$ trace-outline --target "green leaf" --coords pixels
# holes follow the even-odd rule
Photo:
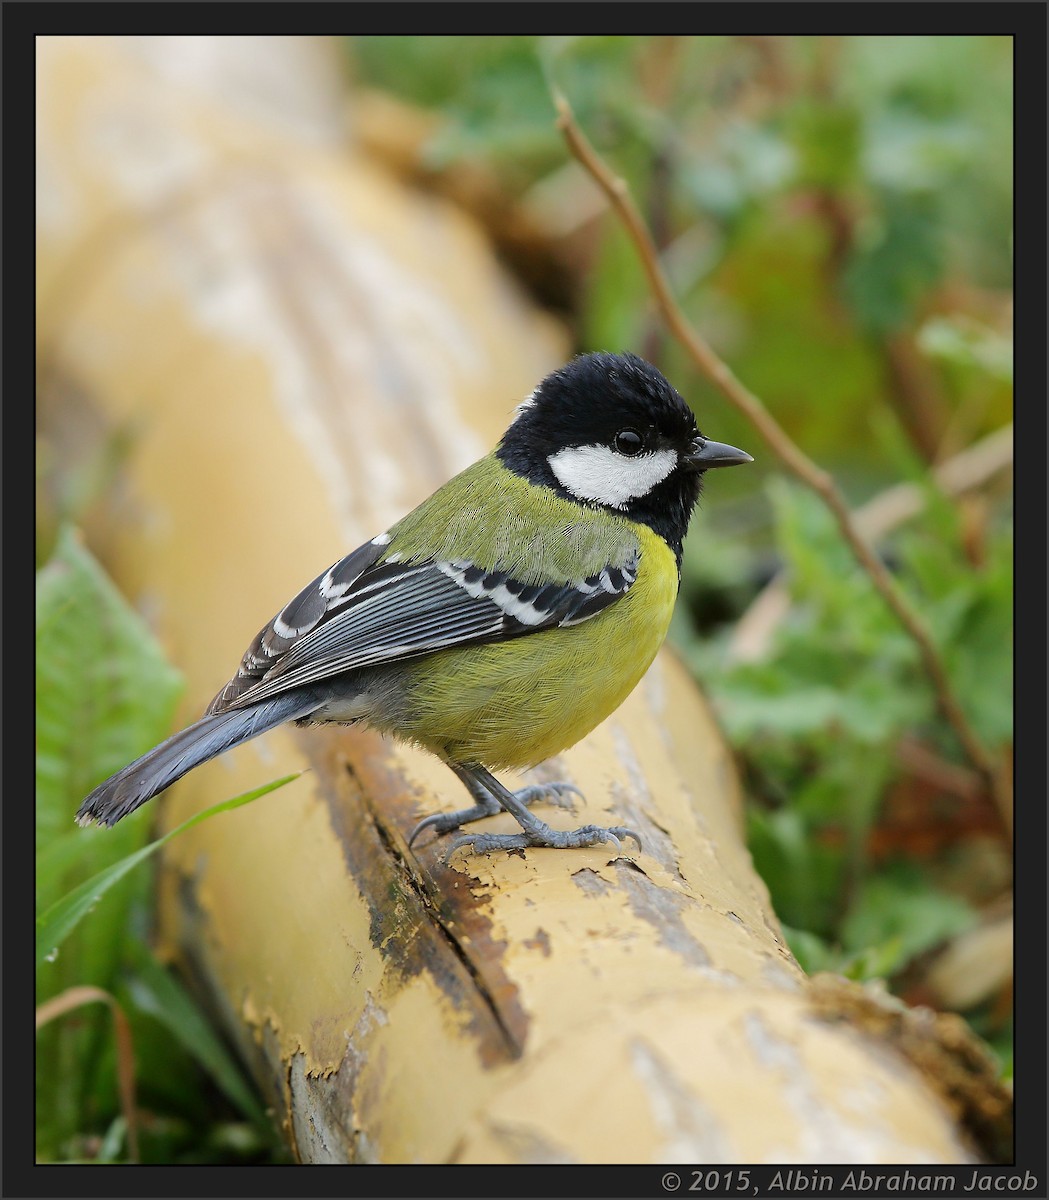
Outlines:
[[[944,249],[935,206],[929,198],[889,192],[883,196],[879,222],[871,221],[865,235],[852,250],[844,279],[845,293],[861,326],[872,334],[883,336],[898,330],[909,322],[918,306],[941,276],[944,268]]]
[[[804,971],[810,975],[820,971],[838,971],[840,967],[840,955],[822,938],[807,930],[794,928],[781,923],[782,931],[791,951]]]
[[[130,820],[110,832],[77,830],[72,819],[78,804],[94,785],[163,739],[170,730],[181,682],[147,627],[105,575],[73,527],[60,529],[52,557],[36,575],[36,913],[42,912],[82,880],[141,847],[148,836],[148,822]],[[73,1022],[53,1023],[40,1031],[37,1041],[37,1152],[51,1158],[84,1124],[84,1114],[90,1104],[105,1113],[113,1092],[95,1091],[101,1051],[109,1036],[106,1013],[91,1010]],[[143,902],[150,882],[144,872],[121,883],[111,894],[103,911],[65,946],[61,962],[37,969],[37,997],[40,1002],[74,984],[90,984],[112,991],[133,905]]]
[[[847,105],[803,100],[796,102],[790,115],[791,132],[799,160],[799,178],[803,183],[822,188],[841,188],[853,178],[857,171],[861,142],[861,126],[859,113]]]
[[[165,970],[144,947],[138,947],[134,964],[135,973],[129,982],[129,990],[135,1006],[161,1023],[208,1074],[245,1117],[268,1132],[272,1132],[272,1125],[254,1090],[247,1082],[233,1057],[202,1014],[192,998],[169,971]]]
[[[297,778],[300,773],[293,773],[215,805],[193,816],[163,836],[108,867],[74,889],[49,908],[36,921],[36,945],[37,963],[54,960],[63,941],[109,890],[134,868],[182,832],[211,817],[247,804]]]
[[[793,737],[801,737],[827,727],[837,718],[841,708],[842,698],[837,690],[830,686],[789,687],[779,694],[752,692],[742,689],[722,692],[719,709],[733,735],[741,739],[758,731]]]
[[[61,886],[63,879],[68,879],[75,874],[74,869],[79,867],[81,875],[84,862],[93,862],[106,847],[84,843],[106,838],[109,831],[102,827],[80,828],[70,822],[70,828],[66,832],[52,838],[39,849],[36,855],[36,867],[38,882],[36,894],[36,913],[49,906],[67,889]]]
[[[769,887],[774,899],[777,916],[795,929],[804,929],[823,937],[830,936],[835,920],[842,883],[842,854],[819,844],[800,815],[789,808],[770,813],[753,809],[748,815],[748,841],[756,868]]]
[[[972,152],[973,130],[963,119],[930,120],[910,111],[896,109],[881,113],[870,124],[864,164],[868,178],[878,185],[904,193],[922,193],[949,186],[953,177],[965,166]]]
[[[881,974],[888,974],[900,969],[918,955],[942,942],[971,928],[978,918],[972,907],[962,899],[941,890],[926,880],[912,865],[900,863],[878,876],[869,878],[862,886],[856,899],[842,923],[842,937],[845,948],[868,957],[863,969]]]
[[[975,321],[948,317],[932,317],[920,328],[917,339],[919,348],[929,356],[959,367],[977,370],[1010,385],[1013,380],[1013,339]]]
[[[845,960],[840,967],[841,972],[851,979],[858,981],[888,978],[906,965],[907,957],[903,939],[897,934],[878,944],[869,947]]]
[[[76,805],[96,784],[160,740],[168,733],[182,684],[179,674],[168,663],[144,621],[128,604],[86,549],[78,532],[68,525],[61,531],[53,558],[37,573],[36,624],[37,753],[36,757],[37,845],[66,830]]]

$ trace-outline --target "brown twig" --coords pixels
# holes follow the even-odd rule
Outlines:
[[[558,112],[557,125],[573,154],[603,190],[634,243],[657,305],[670,329],[700,371],[747,417],[787,469],[822,499],[832,513],[845,540],[895,616],[914,641],[934,689],[938,706],[958,737],[967,756],[987,782],[1006,827],[1011,830],[1012,796],[1003,775],[997,771],[993,758],[974,731],[954,695],[940,657],[924,625],[858,529],[844,499],[830,474],[819,467],[792,441],[757,396],[744,386],[689,322],[670,289],[645,223],[632,199],[626,181],[612,173],[580,129],[566,97],[553,88],[553,99]]]

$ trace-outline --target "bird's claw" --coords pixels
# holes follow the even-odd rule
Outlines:
[[[568,781],[556,780],[549,782],[526,786],[514,792],[515,797],[526,805],[530,805],[538,800],[546,800],[563,808],[572,808],[572,802],[564,799],[573,794],[581,801],[585,802],[585,795],[578,787]]]
[[[633,840],[637,847],[638,854],[643,850],[641,837],[634,831],[625,827],[610,827],[608,832],[616,835],[620,838],[629,838]]]
[[[409,836],[407,843],[409,850],[423,831],[429,828],[436,828],[438,836],[453,828],[458,827],[458,821],[448,826],[446,823],[450,817],[454,817],[458,814],[437,814],[428,816],[417,823]]]

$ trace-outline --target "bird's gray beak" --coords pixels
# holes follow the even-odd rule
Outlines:
[[[732,446],[703,438],[697,438],[692,447],[692,452],[685,456],[684,461],[702,470],[739,465],[754,461],[751,455]]]

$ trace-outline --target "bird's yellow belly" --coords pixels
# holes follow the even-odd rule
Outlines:
[[[595,617],[578,625],[526,635],[508,642],[445,651],[420,660],[410,671],[409,708],[396,731],[450,760],[480,763],[493,769],[530,767],[575,744],[621,704],[647,671],[666,635],[677,593],[677,570],[672,552],[661,539],[651,533],[644,540],[639,577],[626,596]]]

